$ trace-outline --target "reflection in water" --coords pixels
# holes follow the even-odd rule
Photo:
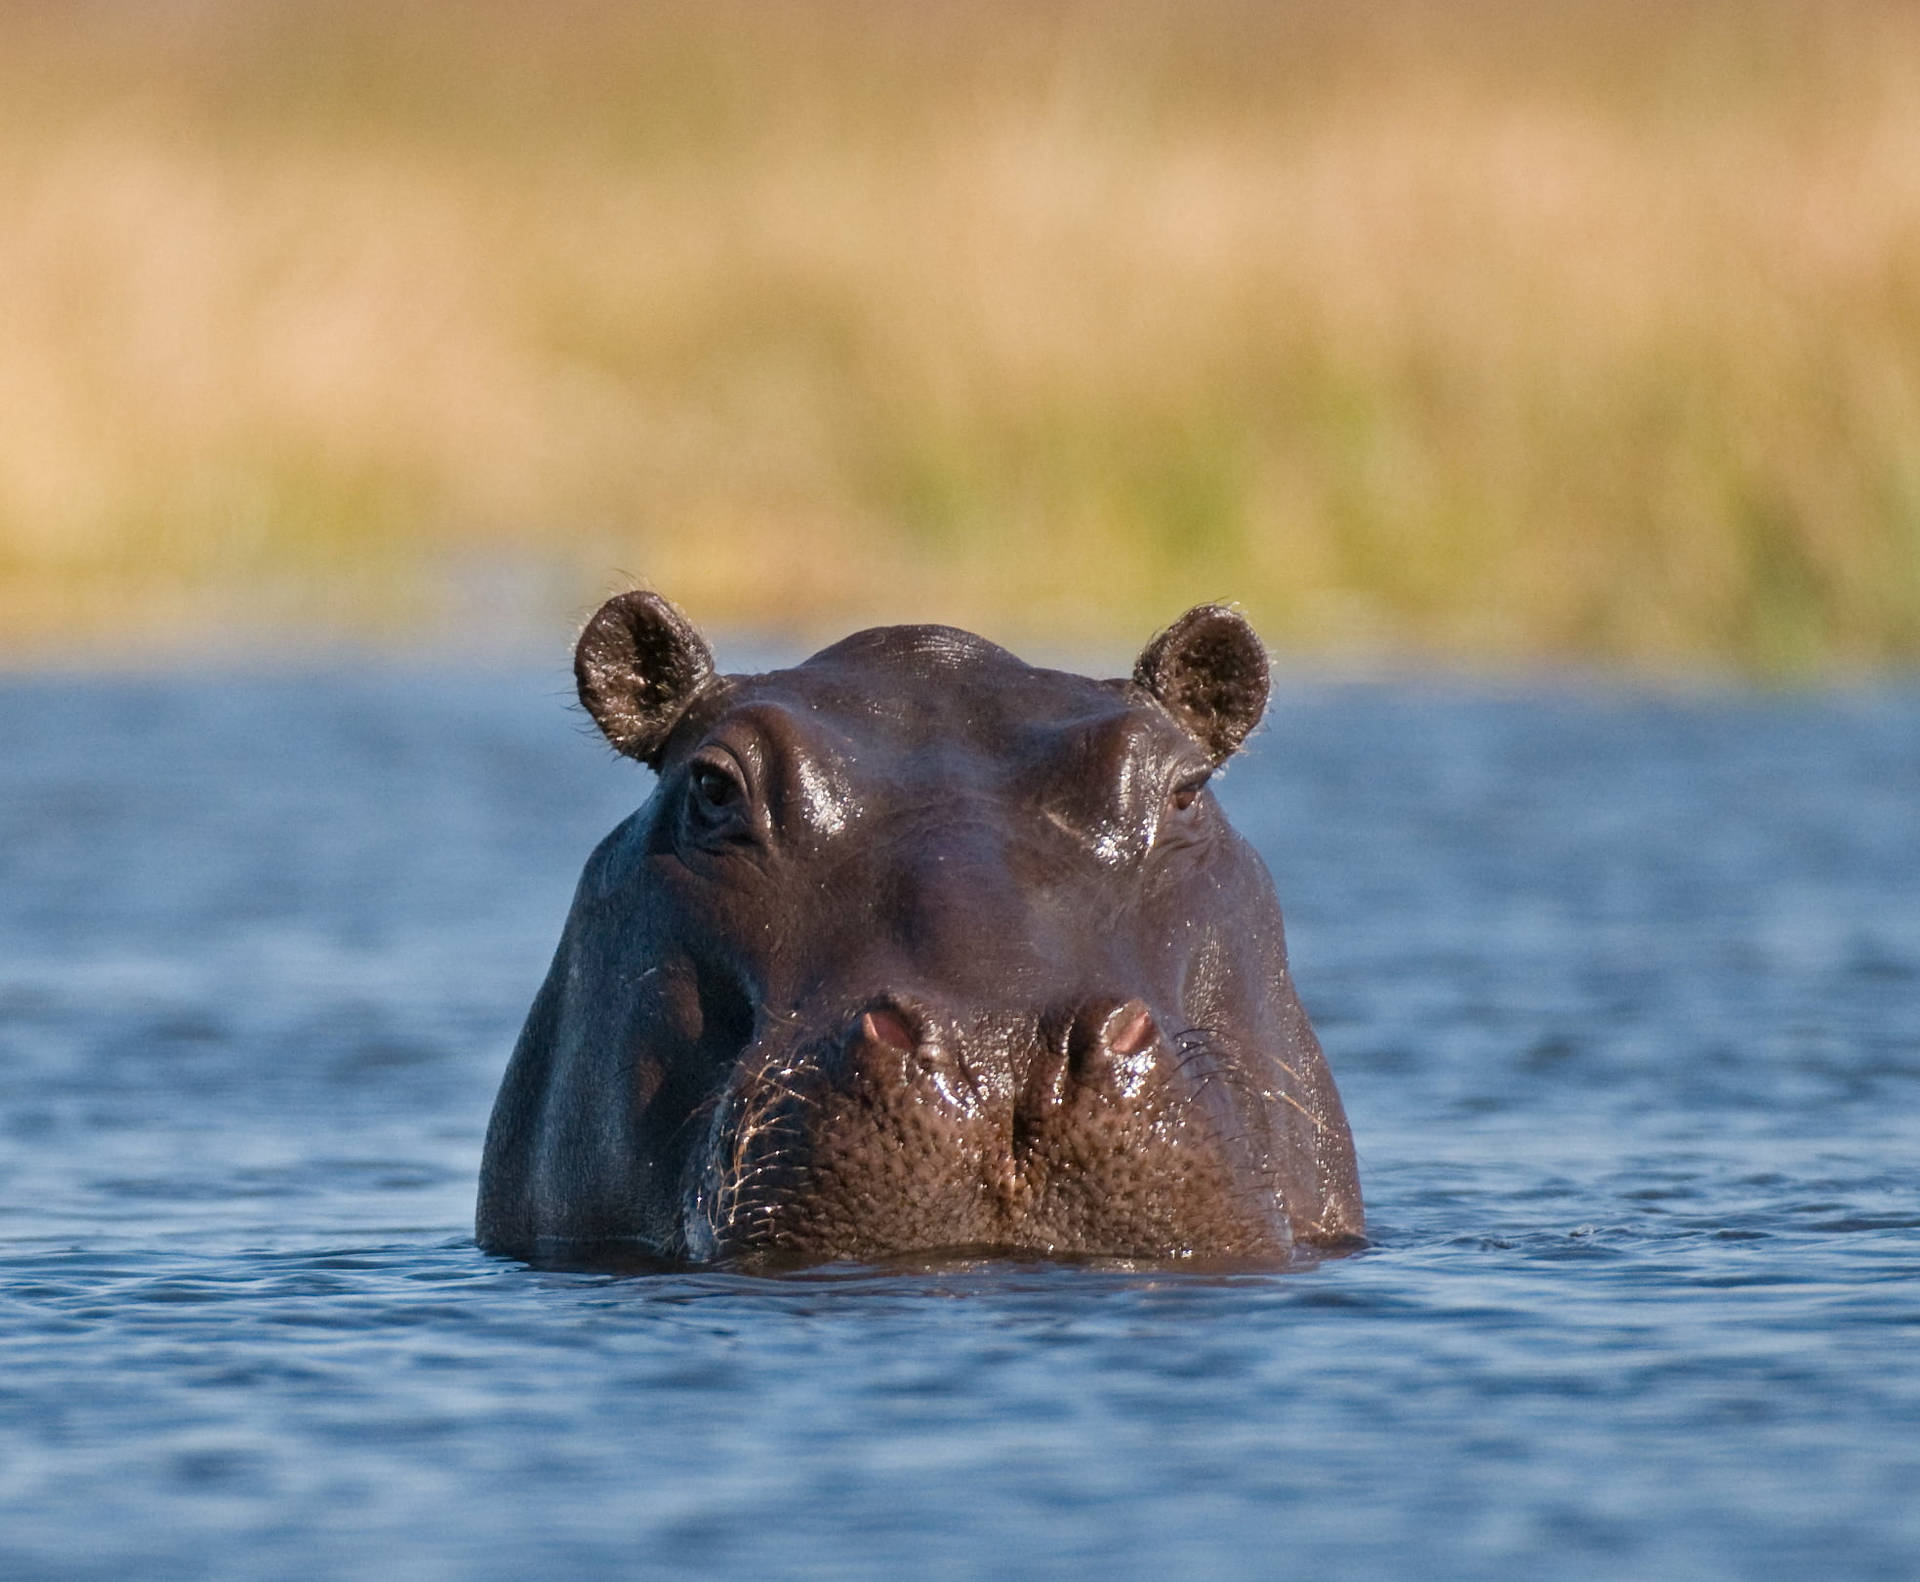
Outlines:
[[[588,747],[554,698],[565,678],[352,672],[277,680],[9,681],[0,691],[0,1260],[0,1347],[11,1455],[0,1466],[0,1564],[9,1575],[630,1574],[638,1567],[762,1574],[1115,1570],[1423,1576],[1911,1574],[1920,1560],[1920,1278],[1920,1050],[1911,1013],[1920,979],[1920,698],[1879,693],[1813,699],[1330,687],[1291,689],[1221,792],[1278,877],[1302,987],[1349,1101],[1375,1245],[1283,1275],[959,1259],[749,1276],[542,1273],[479,1255],[466,1237],[485,1112],[587,848],[645,792],[647,776]]]

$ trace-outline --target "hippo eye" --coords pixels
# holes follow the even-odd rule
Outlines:
[[[1176,785],[1168,795],[1168,807],[1175,812],[1185,812],[1193,805],[1210,778],[1210,770],[1197,775]]]
[[[703,804],[715,808],[723,807],[733,800],[737,794],[737,787],[732,778],[720,770],[711,766],[703,766],[695,772],[692,778],[692,788],[696,796]]]
[[[689,772],[687,798],[689,811],[698,820],[709,825],[722,824],[739,811],[745,801],[745,790],[737,774],[730,766],[711,759],[695,761]]]

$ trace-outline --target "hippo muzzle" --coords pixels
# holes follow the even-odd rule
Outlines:
[[[582,701],[615,747],[658,771],[655,795],[588,860],[555,960],[518,1043],[494,1109],[481,1175],[476,1235],[486,1249],[552,1264],[772,1264],[954,1251],[1283,1263],[1297,1245],[1357,1242],[1364,1224],[1351,1140],[1338,1095],[1289,976],[1281,916],[1265,866],[1227,823],[1207,785],[1261,717],[1269,684],[1265,651],[1237,613],[1203,605],[1148,644],[1131,678],[1103,682],[1030,666],[974,635],[938,626],[862,631],[787,671],[721,677],[699,633],[664,599],[635,592],[608,601],[581,636],[575,663]]]

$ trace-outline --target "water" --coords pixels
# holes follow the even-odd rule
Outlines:
[[[1289,1275],[1224,1279],[1039,1265],[617,1279],[536,1272],[479,1254],[468,1240],[473,1180],[492,1090],[590,844],[642,796],[648,777],[587,741],[554,673],[346,672],[272,678],[18,679],[0,684],[0,1564],[8,1577],[730,1575],[1913,1578],[1920,1553],[1920,694],[1900,689],[1814,698],[1666,697],[1583,687],[1283,686],[1267,729],[1222,792],[1280,881],[1300,980],[1343,1088],[1360,1151],[1375,1247]]]

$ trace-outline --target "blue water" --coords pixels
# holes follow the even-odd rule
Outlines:
[[[469,1240],[473,1180],[492,1091],[590,845],[643,795],[648,779],[589,740],[552,672],[342,671],[270,678],[9,679],[0,694],[0,1575],[101,1577],[741,1575],[745,1576],[1920,1577],[1920,692],[1671,696],[1577,685],[1289,685],[1222,795],[1277,874],[1301,985],[1348,1101],[1375,1246],[1289,1274],[1228,1279],[1029,1264],[617,1279],[536,1272],[479,1254]]]

